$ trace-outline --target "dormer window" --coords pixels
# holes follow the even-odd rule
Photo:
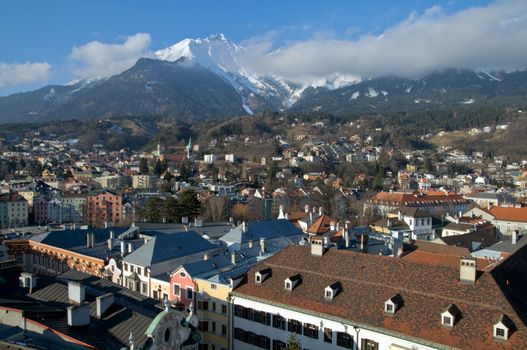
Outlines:
[[[441,314],[441,324],[446,327],[453,327],[457,321],[460,317],[460,312],[456,305],[452,304]]]
[[[493,337],[498,340],[508,340],[509,337],[511,332],[514,328],[514,325],[512,321],[505,315],[501,315],[498,321],[493,327]]]
[[[285,290],[290,291],[291,291],[300,283],[301,279],[300,273],[295,275],[290,277],[284,280],[284,286]]]
[[[324,298],[327,300],[333,300],[339,292],[341,288],[341,286],[340,282],[335,282],[325,288],[324,293]]]
[[[264,282],[271,274],[271,269],[269,268],[255,272],[255,282],[256,284],[260,284]]]
[[[385,301],[385,305],[384,310],[385,308],[385,313],[390,314],[395,314],[395,313],[399,307],[403,305],[403,300],[400,294],[396,294],[389,299]]]

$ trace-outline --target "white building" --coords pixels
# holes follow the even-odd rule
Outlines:
[[[234,154],[226,154],[225,157],[225,161],[228,162],[233,163],[235,162],[235,158]]]
[[[500,281],[508,270],[525,259],[524,252],[515,254],[492,270],[478,273],[475,258],[460,258],[459,269],[437,264],[413,262],[398,258],[331,249],[326,252],[321,240],[312,240],[311,247],[293,245],[249,270],[246,282],[237,286],[232,293],[234,349],[283,349],[291,333],[296,333],[303,349],[401,350],[458,349],[518,349],[527,347],[527,331],[522,320],[522,309],[509,302],[502,288],[506,282]],[[510,280],[511,293],[520,292],[522,286],[513,286]],[[481,304],[476,301],[481,299],[486,301]],[[527,275],[524,270],[519,278]]]
[[[204,163],[208,164],[212,164],[216,162],[217,160],[217,155],[213,154],[207,154],[205,155],[204,156]]]

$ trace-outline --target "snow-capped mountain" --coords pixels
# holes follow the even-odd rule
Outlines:
[[[238,57],[248,50],[242,46],[234,44],[222,34],[218,34],[202,39],[185,39],[172,46],[155,52],[155,57],[164,61],[175,62],[183,58],[196,63],[218,75],[231,84],[239,93],[242,99],[244,109],[250,114],[263,104],[268,104],[278,109],[284,109],[289,107],[300,98],[304,90],[310,87],[317,88],[334,89],[339,88],[360,82],[360,77],[348,75],[339,75],[331,79],[325,79],[299,85],[290,82],[280,77],[260,76],[241,64]]]

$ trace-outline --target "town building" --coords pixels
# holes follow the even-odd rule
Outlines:
[[[527,271],[521,267],[526,265],[527,248],[523,247],[508,258],[479,270],[473,257],[460,257],[456,267],[411,261],[398,258],[331,249],[327,252],[321,241],[313,241],[310,247],[294,245],[253,267],[247,275],[247,280],[232,291],[234,348],[252,349],[263,348],[273,349],[284,348],[290,333],[296,333],[303,348],[316,349],[410,349],[423,350],[454,348],[472,350],[499,349],[518,349],[527,347],[527,329],[524,316],[526,309],[517,297],[525,293],[522,281],[527,277]]]
[[[107,190],[101,190],[88,194],[86,198],[87,208],[87,216],[88,222],[100,226],[107,222],[112,223],[113,226],[120,223],[123,221],[122,202],[122,196],[118,193]]]
[[[28,204],[25,198],[15,192],[8,193],[0,194],[0,228],[27,226],[28,224]]]

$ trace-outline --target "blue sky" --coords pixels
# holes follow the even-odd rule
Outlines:
[[[321,40],[341,41],[353,44],[359,42],[363,36],[379,36],[391,28],[397,28],[415,14],[421,21],[429,9],[440,8],[441,14],[433,18],[449,18],[472,7],[483,8],[497,4],[490,1],[361,1],[180,1],[61,1],[30,1],[19,0],[0,2],[0,96],[52,83],[65,83],[74,78],[76,73],[72,56],[73,49],[94,41],[104,44],[121,44],[128,38],[138,33],[148,33],[150,38],[139,49],[152,51],[166,47],[186,38],[204,37],[217,33],[223,33],[235,43],[246,43],[273,33],[271,47],[298,47],[298,43],[315,43]],[[285,62],[278,62],[272,67],[255,67],[283,73],[289,67]],[[35,67],[33,63],[41,63]]]

